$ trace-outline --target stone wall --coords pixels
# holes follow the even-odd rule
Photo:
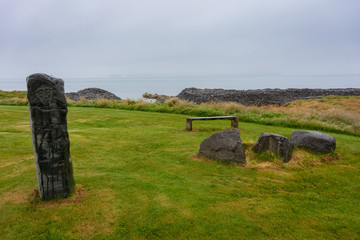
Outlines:
[[[196,103],[201,103],[213,101],[218,102],[236,102],[245,105],[263,106],[264,105],[282,105],[288,102],[300,99],[315,98],[332,95],[349,96],[360,96],[360,88],[328,89],[297,89],[293,88],[287,89],[270,89],[248,90],[235,90],[213,89],[207,89],[187,88],[177,95],[178,98],[189,101],[192,101]]]

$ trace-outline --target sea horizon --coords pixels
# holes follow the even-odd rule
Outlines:
[[[317,88],[321,89],[340,88],[360,88],[360,74],[342,74],[332,75],[328,74],[308,75],[278,75],[274,74],[262,75],[239,75],[235,76],[217,75],[183,75],[179,76],[167,75],[142,75],[113,75],[105,77],[67,77],[55,76],[62,78],[65,83],[65,92],[75,92],[87,88],[100,88],[109,91],[122,98],[139,99],[144,93],[161,94],[175,96],[180,93],[183,89],[193,87],[197,88],[246,90],[274,88],[282,89],[293,88]],[[10,91],[15,90],[26,90],[26,77],[22,78],[0,78],[0,90]]]

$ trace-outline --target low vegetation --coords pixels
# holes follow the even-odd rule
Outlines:
[[[169,98],[169,96],[165,95],[153,94],[147,92],[143,94],[142,97],[146,99],[155,100],[160,101],[165,100]]]
[[[94,107],[155,112],[185,114],[195,116],[210,116],[233,115],[239,116],[240,121],[259,123],[269,125],[300,128],[325,131],[337,133],[343,133],[351,135],[360,136],[360,97],[338,96],[329,96],[321,99],[316,99],[300,100],[285,104],[284,106],[274,106],[252,107],[230,102],[228,103],[205,103],[198,105],[191,102],[184,101],[174,97],[166,100],[164,103],[154,103],[143,100],[138,100],[126,99],[121,101],[101,99],[95,100],[90,100],[82,99],[81,101],[75,102],[68,99],[69,106]],[[0,104],[13,105],[27,105],[26,94],[24,91],[14,91],[10,92],[0,91]]]

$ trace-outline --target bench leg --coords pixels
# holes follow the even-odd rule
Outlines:
[[[231,120],[231,127],[234,128],[238,128],[238,117],[236,118]]]
[[[186,125],[186,129],[189,131],[193,130],[192,129],[192,120],[188,119],[187,118]]]

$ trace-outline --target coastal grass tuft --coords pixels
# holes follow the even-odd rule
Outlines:
[[[189,115],[124,110],[120,109],[83,107],[69,107],[68,118],[68,127],[77,192],[68,199],[42,202],[36,194],[37,182],[30,133],[28,110],[26,106],[10,106],[0,105],[0,239],[328,239],[358,239],[360,235],[360,148],[360,137],[331,133],[337,140],[337,150],[331,154],[318,154],[296,148],[290,163],[285,163],[275,154],[268,152],[256,155],[252,149],[261,132],[272,132],[289,137],[294,128],[240,122],[239,128],[248,161],[247,165],[225,164],[197,156],[200,144],[206,137],[230,127],[227,120],[195,122],[193,132],[185,131],[185,120]],[[169,108],[162,105],[143,103],[144,106]]]
[[[26,105],[28,104],[27,97],[27,92],[25,91],[6,91],[0,90],[0,104],[5,105]]]

